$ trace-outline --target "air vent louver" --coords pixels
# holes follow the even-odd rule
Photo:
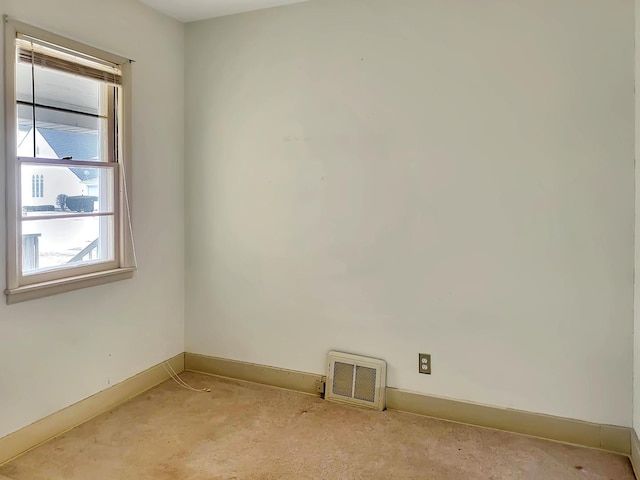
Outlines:
[[[381,410],[385,410],[386,366],[386,362],[377,359],[332,351],[328,356],[327,390],[324,397],[329,400],[353,404]]]

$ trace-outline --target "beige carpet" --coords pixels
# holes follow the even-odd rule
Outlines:
[[[252,384],[189,373],[180,376],[194,386],[211,388],[211,393],[196,393],[183,389],[170,381],[1,467],[0,474],[12,480],[198,480],[405,479],[466,480],[485,479],[584,479],[630,480],[634,478],[627,458],[598,451],[396,412],[376,412],[333,404],[311,396]]]

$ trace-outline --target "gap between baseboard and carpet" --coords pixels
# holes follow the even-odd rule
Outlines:
[[[184,371],[184,352],[172,358],[74,404],[56,412],[0,439],[0,465],[6,463],[48,441],[65,433],[74,428],[162,383],[171,377],[164,365],[167,361],[177,373]]]
[[[438,397],[386,387],[387,409],[422,415],[465,424],[532,436],[549,440],[608,451],[630,457],[634,470],[639,473],[640,463],[640,443],[636,434],[631,428],[605,425],[529,412],[484,405]],[[122,382],[57,412],[0,439],[0,461],[1,465],[152,388],[170,378],[168,371],[163,367],[163,362]],[[190,353],[184,353],[167,360],[176,372],[188,371],[252,382],[318,396],[317,383],[325,379],[323,375],[295,371],[274,367]]]

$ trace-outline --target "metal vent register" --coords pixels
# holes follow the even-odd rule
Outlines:
[[[385,410],[386,366],[385,361],[372,358],[331,351],[328,356],[327,390],[324,397],[329,400],[363,406],[380,410]]]

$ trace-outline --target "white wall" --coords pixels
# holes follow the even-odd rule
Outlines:
[[[186,30],[186,102],[187,302],[186,351],[322,373],[327,350],[334,349],[381,357],[389,362],[389,385],[419,392],[629,427],[632,421],[632,364],[634,217],[634,0],[455,0],[320,0],[301,4],[190,24]],[[417,352],[433,354],[433,376],[417,374]]]
[[[10,306],[0,306],[0,437],[125,379],[184,350],[184,324],[183,133],[183,64],[184,26],[132,0],[55,0],[0,0],[0,11],[16,19],[136,60],[133,70],[133,211],[139,269],[134,279]],[[0,270],[5,271],[5,226],[1,223]],[[4,211],[4,199],[2,195],[0,211]]]

